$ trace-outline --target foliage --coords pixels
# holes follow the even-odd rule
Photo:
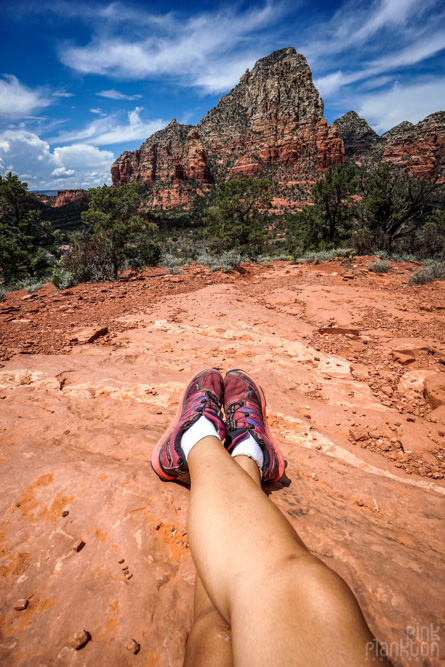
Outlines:
[[[265,225],[268,220],[268,211],[271,207],[272,199],[270,191],[271,183],[268,179],[243,177],[239,179],[220,183],[216,196],[215,205],[206,210],[203,220],[207,228],[207,235],[211,238],[210,249],[214,254],[232,251],[253,258],[262,252],[266,239]]]
[[[217,256],[204,251],[198,254],[196,261],[197,263],[208,267],[212,271],[216,271],[220,270],[225,273],[229,272],[240,265],[245,261],[249,261],[244,258],[235,250],[231,250],[224,252]]]
[[[161,257],[161,250],[157,241],[157,226],[138,214],[141,202],[138,183],[130,183],[114,189],[105,185],[89,191],[89,201],[88,210],[82,213],[82,220],[86,227],[80,232],[75,233],[70,239],[70,248],[54,272],[53,280],[57,286],[90,281],[98,281],[117,278],[120,271],[127,268],[137,269],[158,264]]]
[[[435,209],[428,217],[424,225],[420,230],[418,236],[418,255],[422,257],[436,257],[445,259],[445,210]]]
[[[385,261],[381,261],[371,262],[370,267],[374,272],[379,273],[388,273],[389,271],[390,266],[388,261],[384,260]]]
[[[318,264],[324,262],[337,261],[350,260],[354,257],[355,253],[354,249],[342,248],[335,248],[330,250],[312,251],[305,252],[299,257],[294,260],[299,264],[311,263]]]
[[[411,276],[409,280],[409,284],[414,285],[422,285],[427,284],[435,280],[445,280],[445,263],[441,261],[435,261],[416,272]]]
[[[437,178],[429,180],[422,180],[411,177],[406,172],[389,165],[384,165],[370,174],[364,174],[361,185],[361,200],[356,209],[357,221],[360,228],[370,234],[374,246],[391,252],[396,242],[404,237],[412,237],[425,221],[439,186]]]
[[[57,240],[57,233],[53,231],[50,222],[40,222],[40,212],[31,209],[31,199],[26,182],[21,182],[17,176],[10,172],[4,177],[0,176],[0,266],[2,279],[7,284],[11,284],[21,278],[38,278],[47,274],[52,258],[48,251],[54,251]]]
[[[82,221],[91,229],[91,240],[103,251],[106,258],[106,264],[111,265],[113,278],[117,278],[119,271],[129,266],[133,268],[138,268],[149,264],[153,265],[158,263],[160,258],[160,251],[156,251],[156,244],[154,240],[157,230],[157,226],[138,215],[141,202],[138,183],[131,182],[116,188],[109,187],[105,185],[89,191],[89,203],[88,210],[82,213]]]
[[[352,197],[357,187],[357,169],[351,165],[341,164],[334,167],[329,167],[322,178],[316,182],[312,189],[313,205],[307,206],[289,217],[288,224],[287,249],[294,258],[301,256],[305,251],[329,248],[334,247],[351,235],[353,216]]]

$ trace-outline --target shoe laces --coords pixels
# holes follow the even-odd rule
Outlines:
[[[221,415],[219,400],[209,391],[201,391],[193,395],[193,396],[188,403],[182,417],[187,423],[197,412],[202,414],[206,408],[207,408],[214,412],[217,416]]]
[[[263,420],[258,407],[253,403],[246,401],[240,401],[229,406],[227,410],[227,420],[230,432],[244,427],[250,431],[257,431],[260,436],[264,436],[265,434]]]

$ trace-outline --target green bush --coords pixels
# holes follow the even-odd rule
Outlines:
[[[408,282],[412,285],[422,285],[427,284],[435,280],[445,280],[445,263],[438,261],[433,261],[425,266],[425,267],[415,272],[410,278]]]
[[[205,251],[200,252],[196,258],[196,262],[207,267],[212,271],[216,271],[221,270],[226,273],[231,271],[242,263],[247,260],[234,250],[230,251],[224,252],[219,255],[212,255]]]
[[[388,273],[390,268],[389,262],[386,260],[383,261],[375,262],[370,263],[370,267],[374,272],[379,273]]]
[[[263,252],[266,239],[265,225],[268,221],[268,211],[271,207],[272,197],[270,191],[271,181],[263,178],[256,179],[246,177],[223,182],[219,185],[215,203],[212,207],[207,209],[204,218],[204,222],[207,227],[206,233],[210,240],[210,251],[216,254],[232,251],[252,259]]]
[[[167,253],[162,255],[160,262],[161,266],[163,266],[168,272],[172,274],[176,274],[180,273],[180,267],[186,264],[182,258],[169,253]]]

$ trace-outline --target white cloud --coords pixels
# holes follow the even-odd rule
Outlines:
[[[65,167],[58,167],[51,172],[51,176],[59,178],[66,178],[72,176],[76,173],[76,171],[72,169],[65,169]]]
[[[131,95],[127,95],[115,90],[105,90],[95,94],[98,96],[115,100],[126,100],[133,101],[141,98],[143,96],[139,94]]]
[[[89,111],[94,114],[101,115],[107,115],[99,108],[90,108]]]
[[[103,150],[85,143],[80,143],[51,149],[50,145],[35,134],[24,130],[8,130],[0,134],[0,165],[3,173],[10,171],[17,174],[23,180],[32,181],[32,189],[60,189],[81,187],[86,188],[95,187],[111,182],[110,175],[110,167],[116,156],[110,151]]]
[[[232,6],[216,11],[197,14],[185,19],[172,13],[157,16],[141,11],[137,12],[118,3],[112,3],[101,15],[108,21],[86,46],[64,46],[59,53],[62,62],[78,72],[103,75],[126,79],[142,79],[161,76],[166,74],[181,78],[183,83],[201,87],[207,92],[220,92],[234,85],[243,71],[234,65],[236,60],[252,65],[256,58],[262,56],[268,51],[260,44],[271,41],[269,36],[261,37],[261,30],[268,30],[281,19],[285,12],[284,3],[267,0],[263,5],[244,11]],[[219,74],[212,80],[212,74],[217,66]],[[131,39],[126,32],[131,24]],[[223,77],[223,71],[228,65],[228,73]],[[119,91],[102,91],[115,94]],[[120,96],[111,99],[125,99]]]
[[[435,111],[445,110],[445,76],[438,81],[419,83],[407,85],[394,84],[391,89],[373,93],[367,97],[359,96],[355,97],[355,108],[360,116],[366,118],[370,125],[378,132],[384,132],[405,120],[416,123]]]
[[[49,141],[54,142],[65,143],[70,142],[86,142],[96,146],[111,145],[117,143],[144,140],[150,135],[166,126],[167,123],[163,120],[143,120],[140,116],[140,112],[144,109],[141,107],[137,107],[127,114],[127,121],[124,125],[119,119],[121,114],[116,113],[96,119],[87,124],[84,128],[60,133],[58,136]]]
[[[14,118],[28,116],[32,114],[36,111],[49,105],[51,101],[45,91],[41,89],[31,89],[24,85],[13,75],[3,75],[3,79],[0,79],[0,115]]]
[[[75,94],[63,91],[56,91],[51,94],[55,97],[68,98],[75,96],[73,95]]]

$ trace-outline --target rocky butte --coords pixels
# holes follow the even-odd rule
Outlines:
[[[290,47],[275,52],[257,61],[252,71],[247,70],[236,87],[219,102],[196,126],[179,124],[174,120],[164,129],[152,135],[134,152],[125,151],[111,166],[113,185],[119,185],[132,181],[144,182],[153,205],[169,207],[188,203],[194,195],[207,189],[213,182],[230,177],[245,175],[257,175],[271,167],[275,167],[275,177],[282,183],[290,183],[301,180],[306,181],[330,166],[345,161],[344,147],[336,126],[329,127],[323,115],[323,102],[312,80],[312,74],[305,57]]]
[[[445,111],[439,111],[430,115],[415,125],[407,121],[402,122],[381,136],[377,135],[368,124],[366,120],[359,117],[355,111],[350,111],[335,121],[334,125],[338,128],[338,133],[344,144],[346,157],[360,165],[376,166],[382,163],[389,163],[406,167],[412,176],[427,179],[434,177],[440,160],[445,157]]]

